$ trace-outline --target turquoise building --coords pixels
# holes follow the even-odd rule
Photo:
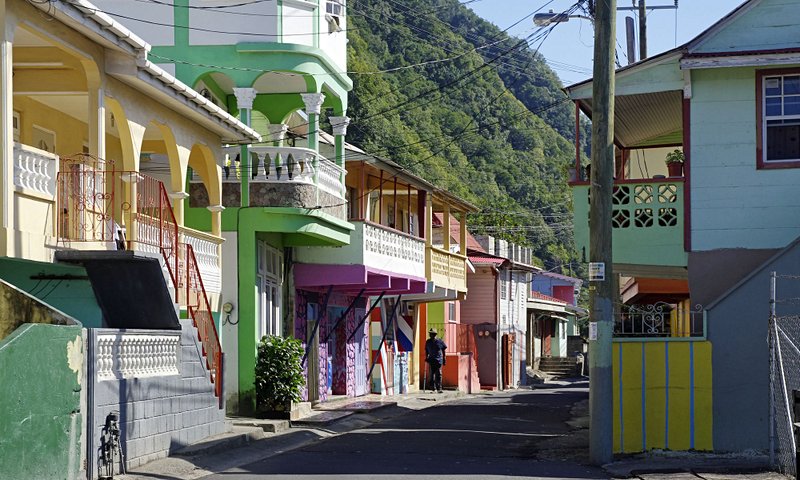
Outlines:
[[[792,414],[775,408],[786,403],[785,395],[771,398],[770,388],[781,389],[780,383],[770,382],[769,317],[769,271],[793,275],[800,273],[795,243],[800,233],[800,207],[795,194],[800,178],[800,29],[800,0],[748,0],[686,44],[616,71],[614,132],[617,149],[612,212],[614,272],[620,274],[620,312],[616,318],[614,346],[614,416],[616,452],[633,452],[659,448],[675,450],[770,451],[778,446],[770,428],[791,430]],[[578,250],[588,254],[588,212],[590,185],[578,157],[572,185],[575,214],[575,236]],[[567,88],[579,111],[592,116],[592,81],[586,81]],[[778,314],[793,315],[796,307],[781,304]],[[786,393],[800,387],[786,380]],[[683,159],[678,165],[667,165],[667,159]]]

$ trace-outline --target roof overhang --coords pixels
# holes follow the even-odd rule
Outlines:
[[[33,5],[64,24],[86,36],[106,48],[106,72],[145,94],[149,95],[176,111],[191,118],[210,130],[220,135],[222,141],[226,143],[252,143],[262,141],[259,134],[158,66],[147,60],[151,46],[127,28],[103,12],[95,5],[85,0],[66,0],[61,2],[29,2]]]

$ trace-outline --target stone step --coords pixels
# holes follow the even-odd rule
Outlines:
[[[278,433],[286,431],[290,428],[290,424],[289,420],[258,419],[254,418],[231,418],[230,420],[234,426],[245,427],[256,427],[267,433]]]

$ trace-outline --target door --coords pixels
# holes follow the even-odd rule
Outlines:
[[[553,319],[547,317],[540,320],[542,323],[542,357],[548,357],[552,356],[552,346],[553,324]]]

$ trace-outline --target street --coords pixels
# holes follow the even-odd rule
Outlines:
[[[390,479],[415,478],[460,478],[467,476],[486,478],[609,478],[599,468],[586,466],[586,437],[567,423],[571,418],[571,408],[585,406],[588,395],[588,382],[477,395],[418,411],[410,410],[367,427],[322,440],[307,446],[223,472],[207,478],[217,480],[267,478],[381,478]]]

